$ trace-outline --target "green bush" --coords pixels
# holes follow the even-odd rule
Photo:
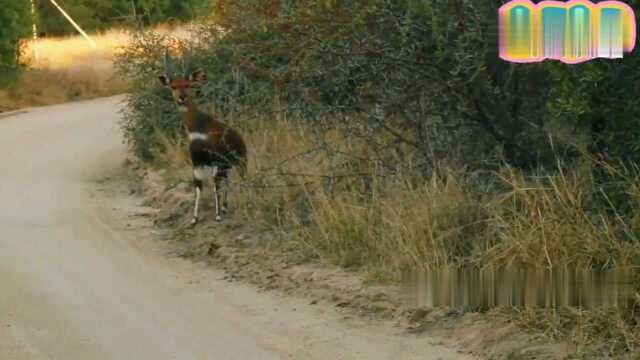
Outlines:
[[[183,45],[178,40],[152,32],[136,33],[130,45],[121,52],[115,63],[116,71],[132,84],[132,91],[128,98],[127,105],[121,123],[125,139],[135,154],[143,160],[152,160],[155,152],[162,151],[162,142],[158,139],[157,134],[173,140],[180,140],[183,133],[181,118],[175,109],[170,93],[164,88],[159,85],[158,76],[164,73],[163,55],[165,49],[171,46],[178,47]]]
[[[19,55],[19,43],[22,38],[28,36],[31,22],[30,9],[29,1],[12,1],[2,5],[4,6],[0,12],[0,42],[0,86],[5,85],[10,82],[15,75],[18,69]]]
[[[181,123],[166,90],[161,89],[155,77],[163,72],[162,55],[165,48],[189,55],[192,67],[203,67],[209,79],[200,98],[212,113],[242,128],[256,151],[251,156],[257,174],[254,187],[245,186],[235,195],[243,220],[275,227],[313,255],[360,270],[390,274],[407,267],[461,263],[498,266],[512,263],[544,266],[556,264],[603,268],[620,265],[637,266],[640,253],[640,190],[638,114],[639,55],[637,51],[620,60],[596,60],[573,66],[552,62],[533,64],[511,64],[498,59],[496,15],[500,3],[481,0],[415,2],[398,0],[300,1],[255,0],[233,1],[216,0],[214,23],[198,28],[188,44],[151,33],[140,35],[119,60],[121,74],[137,80],[123,124],[130,146],[142,159],[150,159],[164,146],[154,138],[157,131],[174,140],[182,141]],[[621,310],[617,330],[629,334],[637,333],[637,318]],[[615,351],[635,351],[640,345],[636,337]],[[617,338],[613,333],[601,335],[601,340]],[[638,12],[640,1],[629,2]]]
[[[211,5],[216,10],[213,24],[201,27],[192,34],[192,61],[206,70],[211,80],[203,90],[204,98],[225,118],[237,116],[252,117],[275,113],[309,123],[321,133],[334,129],[366,141],[377,150],[378,158],[388,171],[407,171],[428,174],[435,164],[444,160],[452,165],[476,169],[494,169],[501,161],[522,169],[556,166],[558,160],[569,163],[581,157],[581,150],[612,155],[606,160],[637,159],[638,149],[636,115],[640,102],[635,95],[640,71],[636,65],[640,59],[636,52],[619,61],[599,60],[572,66],[557,63],[521,64],[506,63],[497,57],[497,25],[495,19],[498,3],[479,1],[417,3],[387,0],[331,2],[301,1],[287,4],[274,0],[217,1]],[[150,67],[143,63],[140,74]]]

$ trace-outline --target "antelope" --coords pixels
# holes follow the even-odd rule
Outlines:
[[[216,214],[214,219],[218,222],[222,220],[221,213],[227,213],[227,189],[225,189],[222,204],[220,202],[219,190],[223,190],[222,181],[228,186],[228,174],[235,165],[241,177],[246,176],[247,164],[247,151],[245,143],[241,135],[214,116],[199,110],[194,97],[194,91],[207,80],[203,69],[197,69],[189,74],[188,67],[183,69],[182,75],[170,76],[170,56],[165,51],[165,74],[158,77],[162,85],[170,89],[175,103],[179,111],[184,114],[183,120],[188,132],[189,149],[193,170],[193,184],[195,191],[195,201],[191,226],[196,225],[199,220],[198,215],[200,198],[203,187],[203,183],[211,177],[213,178],[213,194]]]

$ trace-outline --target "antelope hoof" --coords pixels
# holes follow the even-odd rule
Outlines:
[[[191,227],[195,226],[198,222],[198,219],[194,217],[191,221],[190,224]]]
[[[215,220],[215,221],[220,222],[222,219],[220,215],[216,215]]]

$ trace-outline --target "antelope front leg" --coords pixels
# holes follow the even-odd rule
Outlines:
[[[193,178],[195,190],[195,196],[194,215],[190,225],[196,225],[198,221],[199,203],[203,186],[203,182],[206,178],[205,173],[200,165],[193,168]]]
[[[218,185],[219,181],[218,174],[218,168],[214,166],[213,171],[213,191],[214,199],[216,214],[215,220],[219,222],[220,220],[221,222],[220,208],[220,204],[218,190]]]
[[[199,204],[201,194],[202,186],[202,181],[198,179],[194,179],[195,196],[194,213],[193,218],[191,222],[191,226],[197,224],[198,220]]]

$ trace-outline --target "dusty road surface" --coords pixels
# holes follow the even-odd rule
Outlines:
[[[58,359],[62,360],[261,359],[469,359],[454,350],[443,348],[433,339],[402,334],[402,329],[394,329],[359,320],[343,320],[329,307],[313,306],[301,299],[290,299],[277,294],[260,292],[246,285],[230,284],[222,280],[222,274],[203,265],[167,256],[160,242],[154,241],[150,226],[126,227],[127,213],[136,209],[136,199],[97,194],[95,180],[121,169],[126,153],[116,124],[123,97],[113,97],[99,100],[41,108],[0,118],[0,349],[0,360]]]

